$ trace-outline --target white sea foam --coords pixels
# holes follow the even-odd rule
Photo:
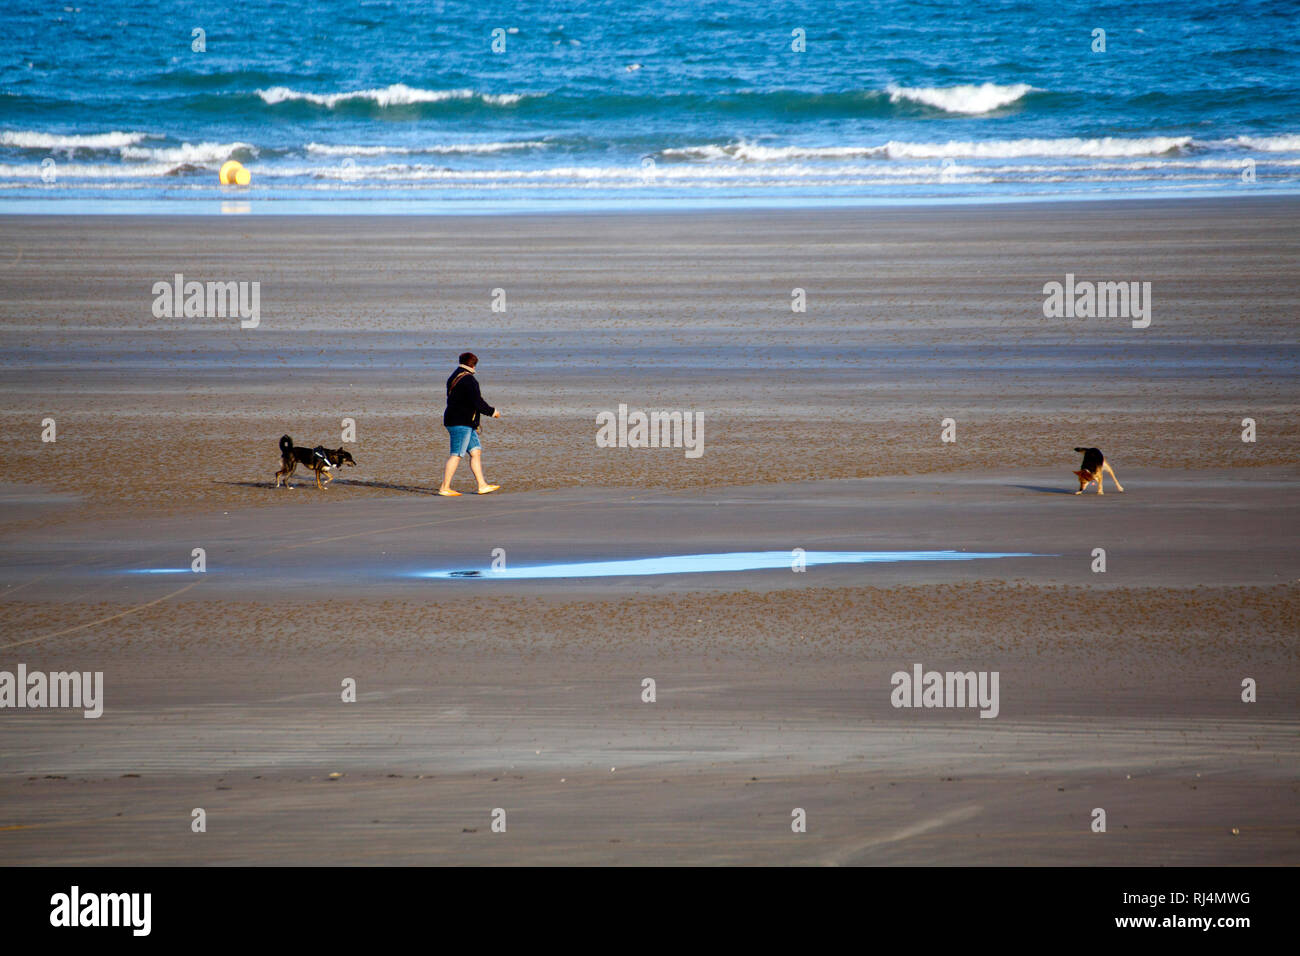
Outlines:
[[[754,166],[662,166],[651,177],[639,166],[566,166],[535,169],[467,170],[420,164],[391,163],[345,169],[337,166],[313,167],[268,167],[263,175],[281,177],[310,177],[329,180],[412,181],[437,181],[475,183],[494,181],[567,183],[590,182],[645,184],[666,183],[726,183],[771,185],[779,181],[788,184],[833,183],[849,177],[866,176],[875,179],[971,174],[982,172],[978,167],[951,165],[850,165],[831,168],[794,164]]]
[[[0,145],[28,149],[48,149],[52,150],[71,149],[112,150],[134,145],[148,138],[149,134],[141,132],[125,132],[117,131],[95,134],[59,134],[36,131],[25,131],[13,130],[0,132]]]
[[[477,99],[492,105],[512,105],[523,98],[521,94],[484,94],[468,89],[440,90],[429,90],[411,87],[398,83],[383,88],[324,94],[297,91],[284,86],[278,86],[256,91],[258,96],[270,105],[291,101],[304,101],[332,109],[342,102],[353,100],[369,100],[382,107],[459,100]]]
[[[336,145],[328,144],[320,144],[313,142],[306,145],[307,152],[325,155],[352,156],[376,156],[394,154],[405,155],[412,151],[407,148],[392,146]]]
[[[756,187],[811,186],[947,181],[968,184],[991,181],[1016,182],[1090,180],[1102,175],[1131,180],[1236,176],[1242,161],[1227,159],[1159,159],[1149,158],[1092,160],[1075,163],[1010,163],[929,159],[827,164],[799,162],[662,164],[650,175],[639,165],[570,165],[540,168],[452,169],[431,163],[403,162],[365,164],[269,162],[257,164],[253,177],[257,183],[293,181],[344,182],[360,187],[422,182],[471,185],[506,184],[575,188],[604,183],[614,188],[648,186],[718,187],[751,185]],[[191,159],[152,157],[147,161],[124,163],[58,163],[56,181],[95,180],[145,181],[163,179],[209,182],[214,163],[195,162]],[[0,181],[39,180],[44,168],[35,163],[0,164]],[[1261,169],[1300,168],[1300,158],[1278,158],[1261,161]]]
[[[1266,152],[1300,152],[1300,135],[1292,134],[1284,134],[1265,137],[1247,136],[1240,136],[1224,141],[1230,144],[1250,149]]]
[[[886,89],[892,102],[908,101],[930,106],[947,112],[973,115],[987,113],[1015,102],[1036,89],[1028,84],[1001,85],[988,82],[978,85],[962,85],[951,87],[904,87],[889,83]]]
[[[881,145],[820,147],[802,146],[767,147],[743,142],[721,145],[706,145],[664,149],[660,155],[666,158],[700,159],[707,161],[781,162],[793,159],[834,160],[861,158],[897,159],[985,159],[1031,157],[1083,157],[1110,158],[1134,156],[1156,156],[1183,151],[1193,146],[1192,136],[1177,137],[1109,138],[1087,139],[1076,138],[973,141],[950,141],[943,143],[922,143],[891,141]]]
[[[596,192],[607,190],[614,192],[642,191],[667,186],[677,190],[703,193],[713,189],[735,189],[751,185],[730,180],[707,180],[667,183],[645,183],[633,177],[611,181],[581,178],[560,182],[528,180],[484,180],[467,183],[451,180],[415,180],[383,183],[384,192],[454,191],[458,190],[489,191],[529,191],[543,194],[556,189]],[[945,182],[936,172],[927,176],[891,177],[840,177],[820,185],[837,189],[861,186],[886,186],[939,185]],[[375,186],[342,181],[323,181],[293,187],[297,189],[327,192],[332,191],[364,191]],[[768,179],[761,184],[766,188],[808,186],[805,179]],[[954,181],[968,186],[997,182],[993,177],[964,177]]]
[[[1188,136],[1166,137],[1030,139],[920,143],[894,141],[870,145],[808,146],[761,145],[742,141],[670,148],[658,154],[662,161],[648,169],[630,157],[621,162],[585,162],[539,167],[519,151],[551,145],[535,140],[394,145],[330,144],[266,148],[253,170],[254,188],[353,192],[371,190],[410,194],[483,190],[543,194],[550,190],[623,193],[664,188],[699,194],[712,190],[841,190],[856,187],[952,186],[974,188],[991,183],[1036,189],[1047,185],[1206,189],[1237,181],[1244,157],[1252,154],[1262,180],[1296,183],[1295,169],[1300,167],[1300,135],[1197,140]],[[125,145],[110,135],[143,139],[144,133],[81,136],[102,151],[90,161],[56,157],[55,178],[46,183],[39,152],[0,167],[0,181],[6,190],[165,188],[170,194],[218,190],[213,169],[224,159],[258,154],[257,147],[244,142]],[[442,155],[499,153],[507,162],[458,162],[455,170],[443,165]],[[36,136],[60,136],[59,143],[74,141],[69,135],[32,133],[18,142],[33,143]]]
[[[1135,156],[1155,156],[1182,151],[1191,147],[1194,140],[1189,136],[1174,137],[1025,139],[982,141],[950,141],[940,144],[913,143],[892,141],[884,145],[888,158],[1010,158],[1035,156],[1058,157],[1092,157],[1105,158]]]
[[[447,155],[466,154],[488,154],[512,150],[546,147],[547,143],[543,141],[508,141],[501,142],[450,144],[433,144],[413,147],[344,145],[309,143],[306,148],[308,152],[323,155],[354,156],[405,155],[420,154]]]
[[[854,146],[832,147],[817,147],[795,146],[770,147],[740,142],[723,146],[707,145],[665,149],[659,154],[666,158],[678,158],[712,160],[733,160],[755,162],[787,161],[793,159],[816,159],[820,160],[839,159],[870,158],[883,155],[884,147],[858,147]]]
[[[168,175],[176,168],[174,163],[131,164],[96,164],[61,162],[55,168],[57,176],[55,182],[62,183],[66,180],[86,179],[101,180],[144,180]],[[40,164],[0,164],[0,180],[31,180],[44,185],[41,178],[45,170]]]
[[[196,144],[185,143],[178,147],[123,147],[120,152],[123,159],[173,163],[188,163],[195,164],[221,162],[230,159],[235,152],[243,152],[254,155],[258,152],[255,146],[242,142],[222,143],[204,142]]]

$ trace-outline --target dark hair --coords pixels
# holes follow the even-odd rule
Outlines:
[[[475,368],[478,360],[478,357],[473,352],[465,352],[460,355],[458,360],[459,364],[467,366],[470,368]]]

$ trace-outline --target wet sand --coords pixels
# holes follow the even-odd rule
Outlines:
[[[1300,862],[1296,509],[1300,203],[1241,201],[910,210],[439,219],[0,219],[0,415],[8,442],[0,470],[0,669],[103,670],[106,712],[96,721],[65,711],[0,710],[0,860],[12,863],[300,863],[1291,864]],[[497,547],[515,565],[731,551],[946,549],[1031,552],[1033,557],[582,580],[428,580],[420,571],[488,568]],[[461,348],[479,352],[484,393],[506,416],[483,430],[493,497],[436,498],[442,384]],[[1042,318],[1042,284],[1065,276],[1153,281],[1153,324]],[[261,281],[262,322],[153,318],[151,285],[179,271],[188,278]],[[1001,713],[892,708],[890,674],[912,668],[999,671]],[[619,407],[702,411],[706,450],[597,448],[595,414]],[[335,447],[344,417],[357,421],[356,461],[323,493],[299,472],[294,491],[272,490],[279,434]],[[1126,491],[1074,497],[1075,444],[1105,448]],[[208,810],[208,833],[190,833],[192,808]],[[1108,833],[1089,831],[1093,808],[1107,809]],[[57,419],[58,442],[40,442],[42,418]],[[807,290],[808,312],[789,311],[793,287]],[[1241,442],[1241,418],[1257,420],[1258,442]],[[790,832],[794,807],[807,810],[808,833]],[[940,442],[942,418],[957,420],[957,442]],[[1245,677],[1260,682],[1257,703],[1240,700]],[[194,547],[205,549],[207,572],[188,572]],[[357,703],[339,700],[344,678],[357,680]],[[495,807],[507,810],[507,833],[490,831]],[[643,678],[656,680],[657,701],[641,701]]]

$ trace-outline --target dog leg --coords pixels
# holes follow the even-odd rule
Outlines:
[[[1103,465],[1105,471],[1109,474],[1117,490],[1123,492],[1124,490],[1122,486],[1119,482],[1108,462]]]

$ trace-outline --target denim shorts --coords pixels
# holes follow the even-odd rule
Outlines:
[[[463,457],[472,450],[482,448],[476,429],[468,426],[446,426],[450,437],[450,455]]]

